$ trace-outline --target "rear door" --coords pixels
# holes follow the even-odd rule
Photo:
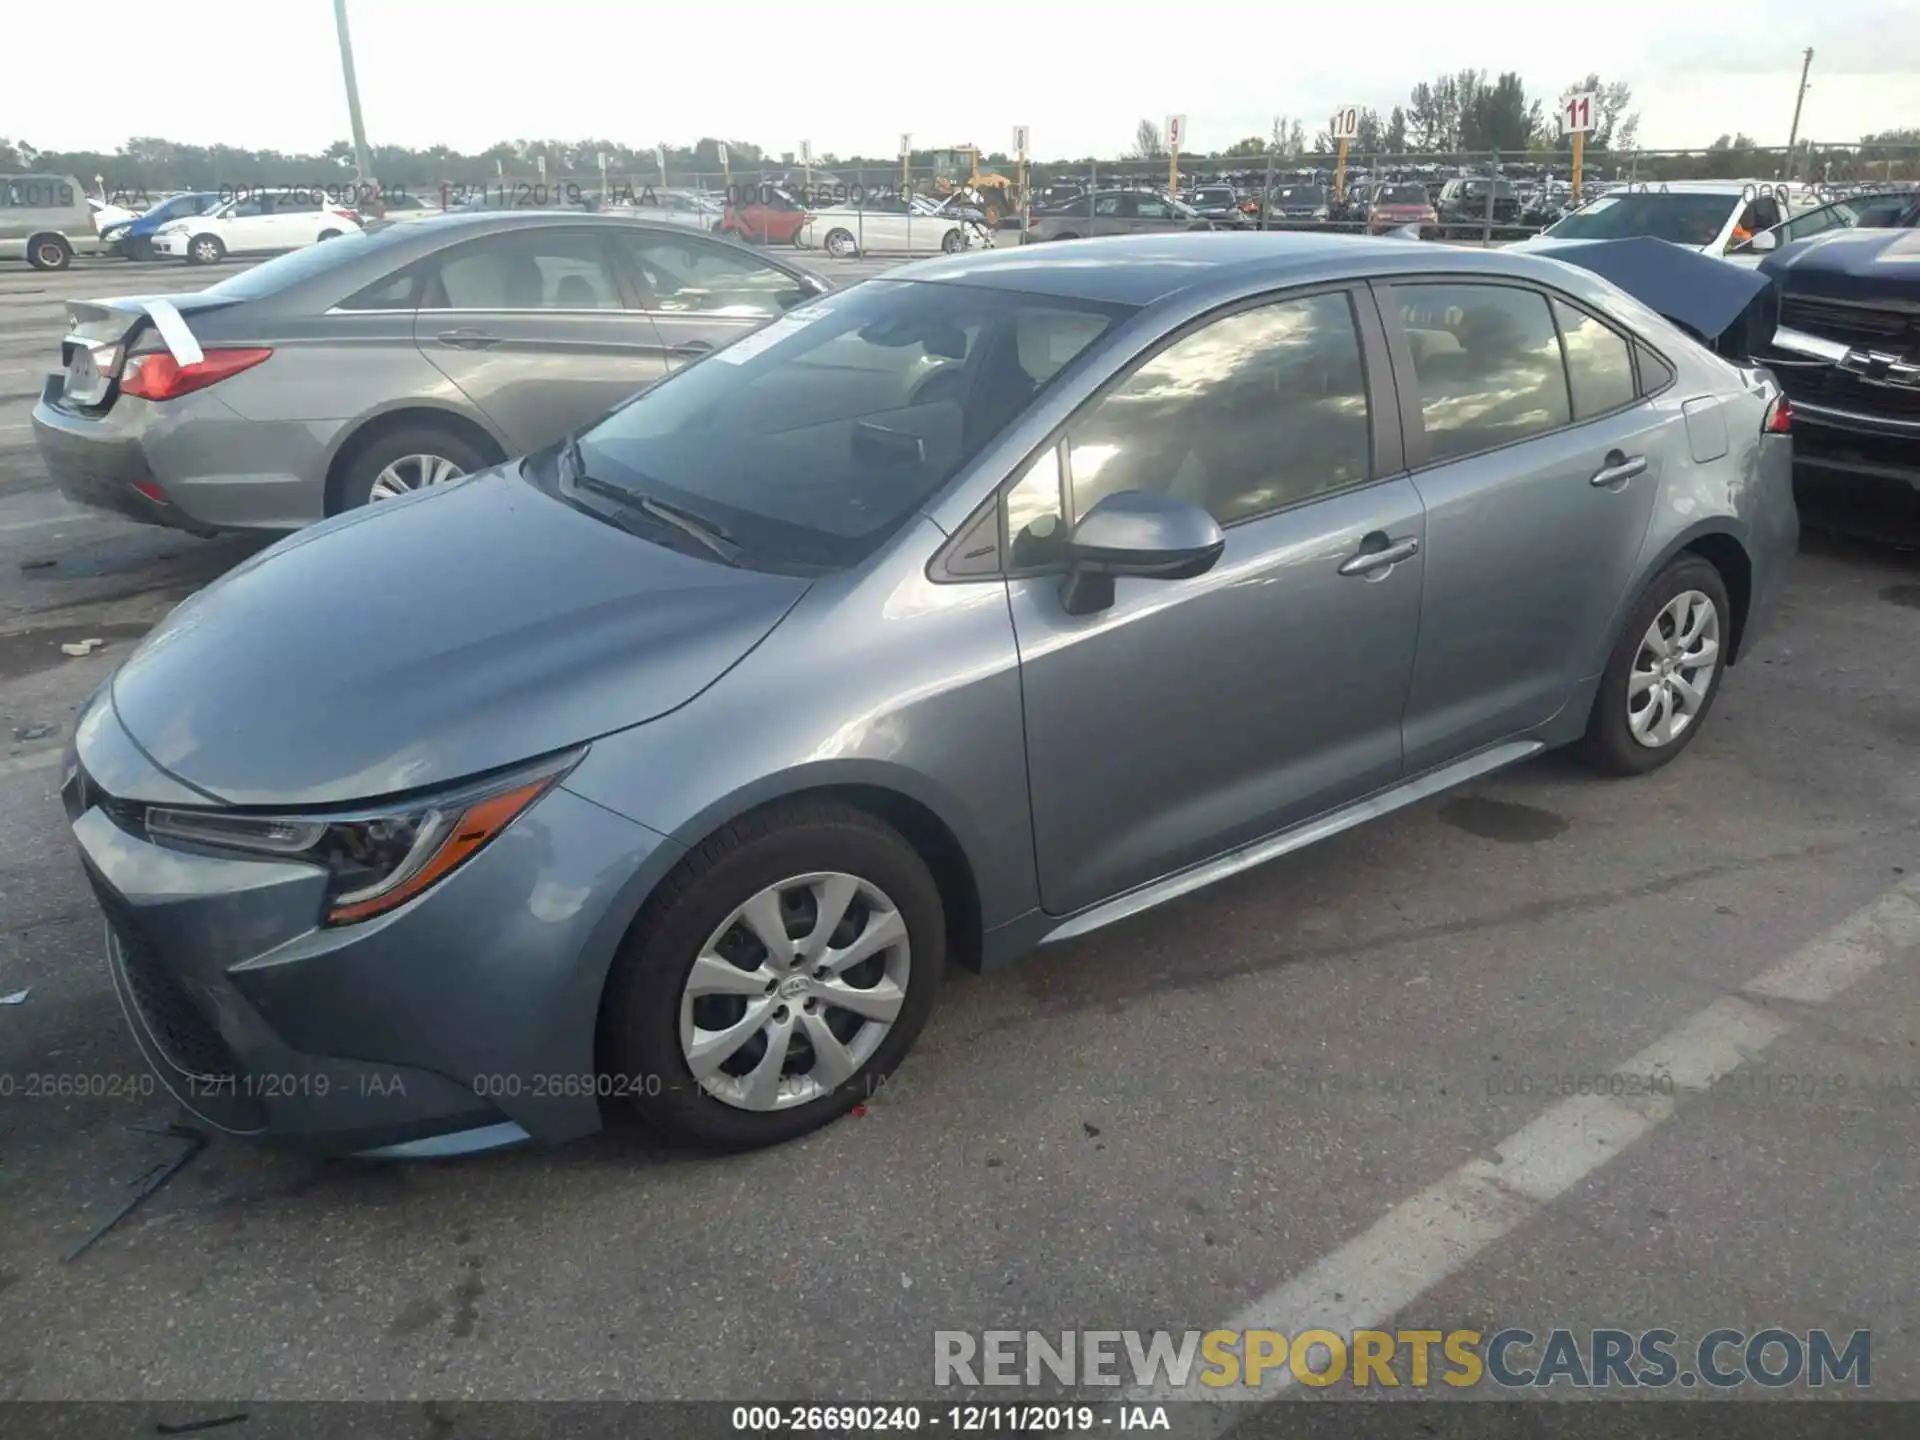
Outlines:
[[[1623,593],[1634,577],[1670,447],[1680,433],[1675,415],[1642,396],[1631,342],[1612,326],[1561,296],[1521,285],[1440,280],[1376,286],[1394,354],[1414,482],[1426,508],[1425,590],[1420,637],[1405,718],[1406,762],[1412,774],[1537,726],[1556,715],[1592,668]]]
[[[618,231],[611,242],[614,261],[637,306],[651,318],[662,367],[676,367],[731,342],[815,296],[796,277],[744,248],[688,234],[635,229]]]
[[[488,416],[516,454],[526,453],[590,422],[668,372],[661,341],[647,315],[632,307],[618,282],[603,227],[557,225],[507,230],[448,249],[436,257],[424,285],[413,331],[422,352]]]

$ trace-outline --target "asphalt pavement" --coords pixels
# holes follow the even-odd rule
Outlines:
[[[0,272],[0,999],[0,1096],[0,1399],[928,1398],[936,1330],[1211,1329],[1215,1326],[1676,1330],[1685,1344],[1716,1328],[1872,1331],[1872,1395],[1920,1399],[1913,1216],[1920,1211],[1920,766],[1920,566],[1906,551],[1809,536],[1777,630],[1727,681],[1705,732],[1678,764],[1638,781],[1600,781],[1553,755],[986,977],[956,976],[905,1071],[861,1113],[785,1149],[729,1159],[691,1158],[612,1139],[428,1165],[310,1162],[221,1141],[78,1260],[63,1259],[174,1146],[145,1130],[175,1118],[125,1034],[101,959],[102,930],[55,797],[57,751],[76,705],[167,609],[260,545],[149,530],[66,506],[34,455],[27,411],[55,357],[65,297],[189,289],[220,272],[85,261],[68,273]],[[1640,1095],[1631,1077],[1659,1072],[1678,1086]],[[60,643],[89,637],[105,647],[73,658]]]

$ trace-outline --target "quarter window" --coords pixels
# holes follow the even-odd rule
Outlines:
[[[1583,420],[1629,405],[1636,399],[1631,352],[1627,340],[1595,318],[1557,300],[1552,305],[1563,339],[1575,420]]]
[[[1491,285],[1411,285],[1394,287],[1413,363],[1425,430],[1434,462],[1457,458],[1547,432],[1572,422],[1569,390],[1559,340],[1546,297],[1534,291]]]
[[[1159,491],[1192,500],[1226,525],[1363,481],[1370,476],[1370,431],[1362,353],[1350,303],[1344,292],[1276,302],[1226,316],[1173,343],[1136,370],[1069,429],[1069,467],[1075,521],[1105,495],[1127,490]]]

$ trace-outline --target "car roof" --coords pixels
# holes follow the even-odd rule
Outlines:
[[[1538,258],[1470,247],[1425,245],[1398,238],[1282,232],[1213,231],[1091,238],[1047,245],[973,251],[912,264],[887,273],[889,279],[966,284],[1095,302],[1147,306],[1173,295],[1203,287],[1232,291],[1258,284],[1303,284],[1361,276],[1435,272],[1476,272],[1530,279],[1547,279],[1561,270],[1557,262],[1544,268]]]

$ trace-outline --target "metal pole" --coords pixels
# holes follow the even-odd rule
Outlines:
[[[1267,227],[1274,186],[1274,147],[1269,146],[1267,153],[1265,179],[1259,214],[1259,228],[1264,231]]]
[[[1482,241],[1483,246],[1490,245],[1494,220],[1496,191],[1500,182],[1500,168],[1498,151],[1492,157],[1484,215]]]
[[[1795,169],[1794,153],[1811,64],[1815,51],[1809,46],[1803,53],[1803,69],[1798,89],[1789,139],[1785,178],[1791,179]]]
[[[351,44],[345,0],[333,0],[341,62],[349,110],[350,123],[355,153],[357,187],[366,187],[374,177],[363,121]]]

